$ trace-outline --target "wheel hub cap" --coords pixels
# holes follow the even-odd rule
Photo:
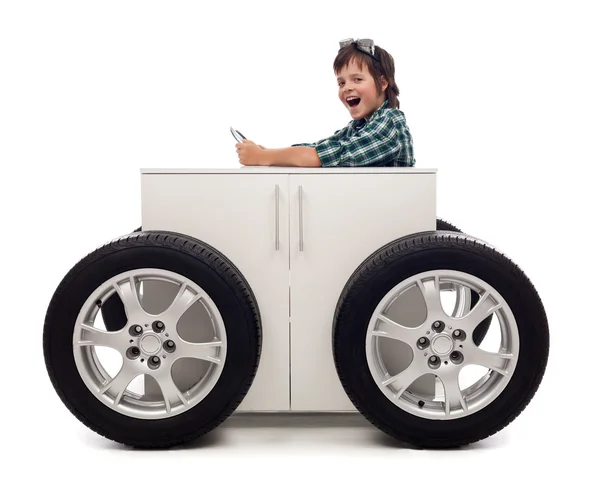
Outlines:
[[[442,356],[449,354],[453,348],[453,343],[450,337],[446,335],[439,335],[433,340],[432,345],[432,349],[435,354]]]
[[[161,346],[160,338],[153,334],[147,334],[141,339],[140,346],[143,352],[147,354],[152,354],[157,353]]]

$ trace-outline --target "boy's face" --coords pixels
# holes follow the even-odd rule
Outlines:
[[[386,81],[382,78],[382,91],[378,96],[375,82],[366,65],[360,68],[353,58],[350,63],[339,72],[337,78],[339,90],[339,98],[348,110],[352,118],[356,120],[363,118],[369,119],[372,114],[382,105],[385,100],[385,89],[388,85]]]

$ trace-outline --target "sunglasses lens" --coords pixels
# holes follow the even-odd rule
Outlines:
[[[354,39],[350,38],[342,40],[339,42],[340,48],[343,48],[353,43]]]
[[[373,40],[369,39],[359,39],[357,42],[359,48],[364,51],[374,54],[374,44]]]

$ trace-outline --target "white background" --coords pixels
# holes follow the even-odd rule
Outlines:
[[[593,470],[593,450],[598,432],[598,314],[595,290],[599,270],[596,225],[600,152],[597,144],[599,127],[598,18],[595,2],[419,2],[385,1],[299,2],[229,1],[211,5],[198,1],[20,1],[0,2],[0,112],[2,312],[2,459],[23,476],[39,472],[64,479],[203,478],[260,476],[346,479],[456,477],[464,481],[505,481],[524,476],[578,476]],[[140,225],[140,168],[239,167],[229,126],[233,125],[249,138],[270,148],[325,138],[351,120],[338,99],[332,64],[341,38],[370,37],[394,56],[401,105],[413,135],[417,167],[438,168],[438,215],[492,244],[512,258],[532,280],[545,304],[551,331],[550,363],[540,389],[524,413],[499,434],[463,450],[447,452],[417,451],[398,447],[361,419],[276,418],[227,422],[203,442],[184,449],[161,452],[132,452],[101,438],[78,422],[63,406],[50,385],[43,362],[41,336],[46,307],[56,286],[74,263],[101,244]]]

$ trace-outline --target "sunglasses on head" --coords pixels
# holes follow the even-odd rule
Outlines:
[[[373,39],[357,39],[350,38],[339,41],[340,50],[345,47],[352,44],[356,45],[357,49],[371,56],[375,61],[380,62],[375,53],[375,45]]]

